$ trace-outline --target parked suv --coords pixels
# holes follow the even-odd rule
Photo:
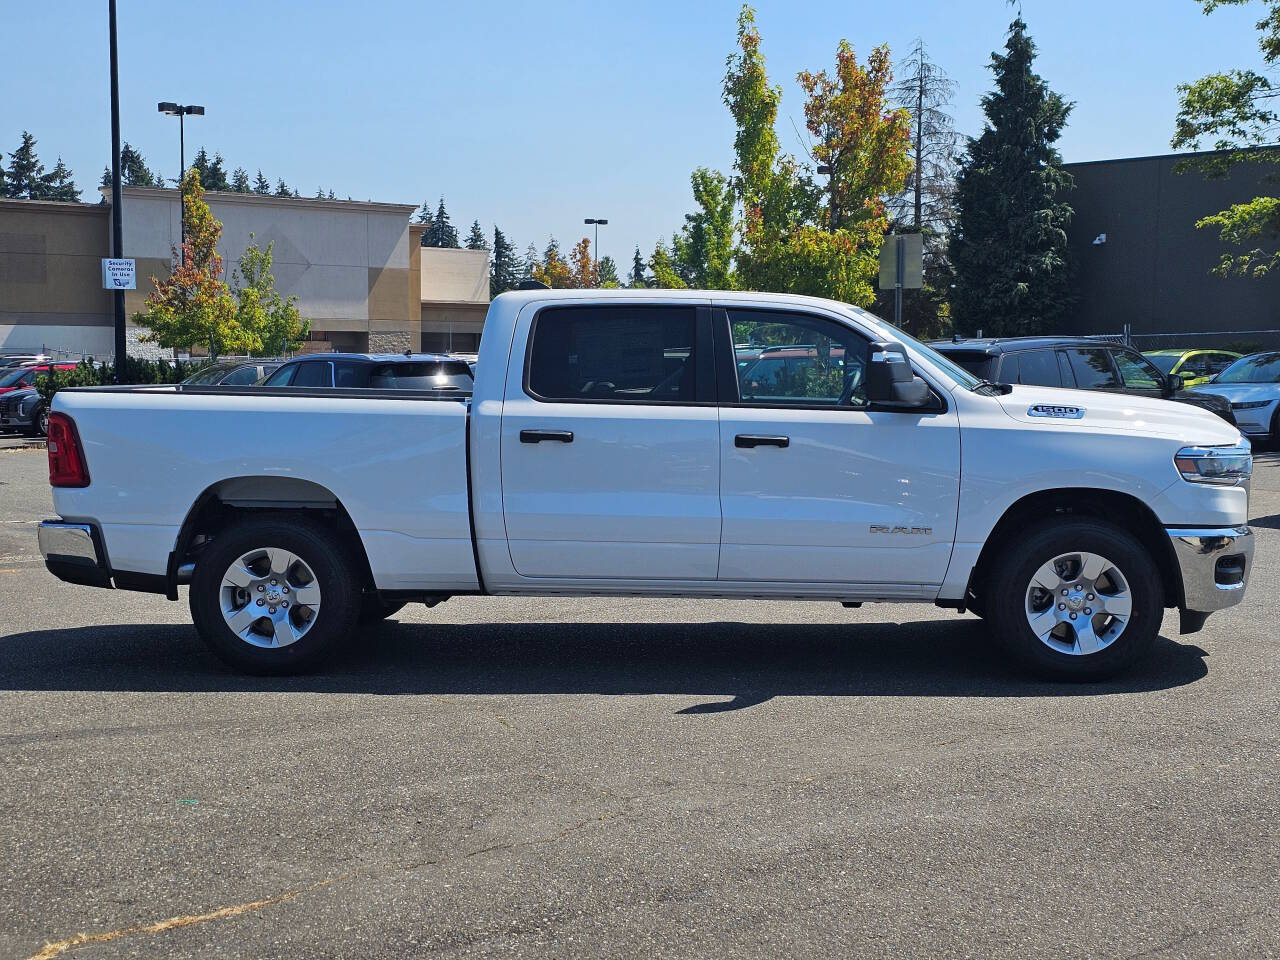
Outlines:
[[[974,340],[957,339],[930,344],[940,353],[981,378],[992,382],[1103,391],[1169,399],[1202,407],[1234,425],[1235,421],[1229,402],[1217,396],[1185,390],[1180,376],[1165,374],[1133,348],[1120,344],[1084,338],[1047,337],[1026,337]]]
[[[0,394],[20,390],[34,385],[37,377],[48,374],[51,368],[49,363],[9,367],[0,370]],[[53,363],[52,368],[58,370],[74,370],[77,363]]]
[[[262,385],[272,387],[340,387],[374,389],[425,390],[455,390],[470,394],[474,382],[468,365],[465,361],[439,354],[349,354],[329,353],[296,358],[280,366]]]
[[[0,397],[0,431],[18,431],[33,436],[46,436],[48,425],[48,406],[35,387],[30,387],[12,391]]]

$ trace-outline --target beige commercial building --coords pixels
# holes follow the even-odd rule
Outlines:
[[[224,230],[219,247],[229,279],[251,237],[261,246],[272,244],[276,287],[284,296],[296,296],[300,313],[312,323],[307,350],[391,351],[427,349],[475,350],[488,302],[488,256],[485,251],[447,250],[420,247],[421,228],[408,222],[414,205],[299,199],[211,191],[205,197]],[[108,358],[114,350],[111,296],[101,288],[100,259],[108,255],[110,243],[110,205],[0,200],[0,352],[43,351]],[[140,311],[152,285],[149,278],[167,274],[180,233],[180,206],[176,190],[126,187],[122,197],[125,256],[137,260],[138,289],[126,294],[126,315]],[[129,325],[127,338],[131,354],[160,355],[169,353],[139,340],[140,330]]]

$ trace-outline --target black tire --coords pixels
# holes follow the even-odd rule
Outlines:
[[[48,419],[48,413],[47,406],[42,403],[33,411],[31,426],[27,428],[26,432],[28,436],[35,437],[43,437],[47,436]]]
[[[362,601],[358,621],[362,625],[369,625],[383,621],[392,616],[406,606],[405,602],[386,601],[374,596],[365,596]]]
[[[274,516],[240,520],[219,533],[200,556],[190,586],[190,611],[198,633],[214,653],[227,664],[241,672],[264,675],[283,675],[305,672],[316,667],[354,632],[362,598],[357,570],[342,542],[318,523],[301,516]],[[285,645],[276,647],[258,646],[234,633],[223,613],[224,579],[233,562],[261,548],[278,548],[294,554],[307,568],[320,592],[320,602],[312,618],[301,620],[303,635]],[[264,643],[257,631],[266,632],[269,620],[256,621],[249,635]],[[311,609],[295,599],[293,615],[307,613]]]
[[[1060,517],[1034,528],[1022,539],[1008,543],[1004,554],[993,566],[987,607],[995,636],[1017,661],[1040,675],[1062,680],[1087,681],[1104,679],[1128,669],[1148,651],[1157,636],[1162,621],[1164,593],[1159,568],[1147,549],[1129,532],[1113,524],[1092,518]],[[1058,651],[1039,638],[1028,621],[1028,593],[1037,570],[1056,558],[1077,552],[1095,553],[1113,564],[1126,582],[1132,605],[1129,618],[1120,634],[1096,652],[1082,655]]]

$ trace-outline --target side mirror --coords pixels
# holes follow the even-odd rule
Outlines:
[[[920,408],[929,405],[931,398],[931,393],[927,383],[913,373],[904,345],[889,341],[868,343],[866,358],[866,395],[870,404],[905,409]]]
[[[1184,389],[1185,382],[1182,376],[1177,374],[1172,374],[1167,377],[1168,385],[1168,391],[1170,395],[1178,393]]]

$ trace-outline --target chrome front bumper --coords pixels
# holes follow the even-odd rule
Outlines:
[[[1217,528],[1172,528],[1168,530],[1182,577],[1182,610],[1205,614],[1237,604],[1242,600],[1252,565],[1254,550],[1254,538],[1249,526]]]

